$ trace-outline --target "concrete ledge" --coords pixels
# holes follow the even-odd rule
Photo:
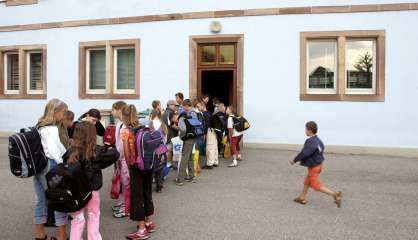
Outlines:
[[[0,140],[7,140],[9,137],[10,136],[15,133],[13,132],[1,132],[0,130]]]
[[[418,148],[396,148],[374,147],[352,146],[344,146],[326,145],[326,153],[346,154],[361,155],[391,156],[395,157],[399,157],[418,158]],[[278,144],[256,143],[245,143],[244,146],[248,148],[255,149],[262,149],[281,150],[298,151],[302,148],[302,144]]]

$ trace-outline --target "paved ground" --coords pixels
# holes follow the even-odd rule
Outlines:
[[[227,162],[223,161],[220,168],[203,172],[199,177],[199,183],[178,187],[168,180],[164,193],[155,195],[156,214],[154,220],[160,230],[152,235],[152,239],[268,239],[276,240],[281,239],[330,239],[334,240],[341,239],[389,239],[418,239],[418,159],[340,155],[328,155],[322,179],[327,186],[344,191],[344,204],[342,209],[338,209],[329,198],[314,192],[309,196],[309,204],[305,206],[295,204],[291,201],[299,192],[306,170],[301,167],[289,167],[287,160],[292,158],[295,153],[283,151],[246,150],[245,160],[240,167],[233,169],[226,168]],[[31,239],[32,233],[32,220],[33,188],[31,179],[20,179],[13,177],[9,171],[6,153],[7,147],[3,140],[0,144],[0,180],[2,193],[0,195],[0,240]],[[107,170],[104,180],[106,184],[102,190],[102,219],[101,230],[104,239],[122,239],[125,234],[133,230],[134,225],[128,219],[118,220],[112,218],[110,209],[113,203],[109,198],[109,187],[111,172]]]

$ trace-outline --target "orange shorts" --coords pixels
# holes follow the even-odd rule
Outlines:
[[[317,190],[318,191],[322,186],[319,180],[319,176],[322,170],[322,164],[317,166],[309,168],[308,169],[308,174],[305,179],[304,184],[305,185],[309,186],[315,190]]]

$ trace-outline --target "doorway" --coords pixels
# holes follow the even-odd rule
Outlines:
[[[243,115],[243,35],[238,34],[236,35],[222,35],[194,36],[190,37],[190,71],[189,92],[190,98],[201,98],[203,94],[208,94],[212,100],[215,97],[225,104],[234,106],[238,114]]]
[[[201,70],[200,77],[201,75],[201,82],[202,86],[201,89],[201,95],[206,94],[212,99],[216,98],[227,106],[232,105],[236,108],[236,104],[234,101],[234,70]],[[208,108],[212,112],[214,111],[212,104],[209,104]]]

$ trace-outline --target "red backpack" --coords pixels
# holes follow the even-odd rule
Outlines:
[[[116,132],[116,126],[112,124],[111,124],[106,127],[104,136],[103,137],[103,143],[106,145],[115,145],[116,141],[116,136],[115,138]]]

